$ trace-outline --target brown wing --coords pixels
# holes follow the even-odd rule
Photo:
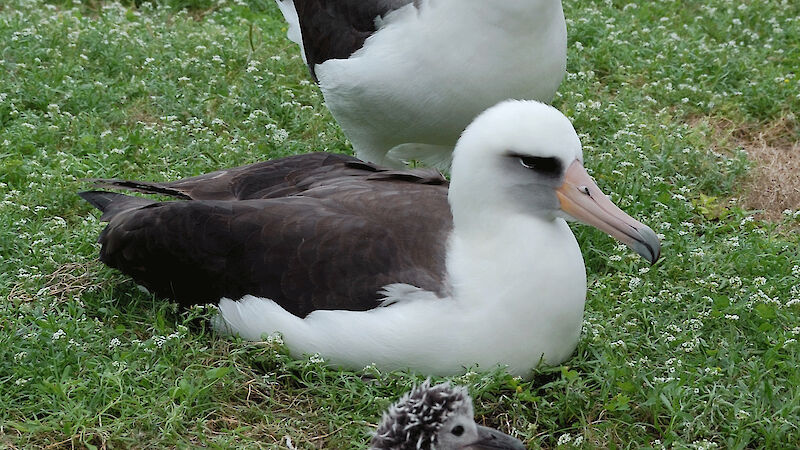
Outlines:
[[[289,311],[302,317],[317,309],[367,310],[377,306],[377,290],[389,283],[406,283],[439,293],[445,290],[445,244],[453,222],[447,204],[447,184],[426,184],[429,180],[401,171],[390,174],[351,167],[368,175],[337,178],[289,197],[242,200],[199,200],[164,202],[150,202],[140,198],[104,192],[90,192],[80,194],[103,211],[109,225],[100,235],[102,261],[128,274],[152,291],[185,304],[216,302],[221,297],[238,298],[246,294],[271,298]]]
[[[223,170],[170,182],[153,182],[111,179],[98,179],[92,180],[97,187],[115,188],[146,193],[169,195],[177,198],[203,200],[238,200],[287,195],[300,191],[291,187],[298,181],[311,176],[320,180],[340,176],[343,163],[361,161],[351,156],[329,153],[309,153]],[[281,194],[269,195],[277,192]]]
[[[98,179],[92,180],[97,187],[114,188],[145,193],[169,195],[178,198],[200,200],[239,200],[283,197],[297,194],[327,184],[334,184],[358,178],[405,180],[426,184],[443,184],[447,182],[438,171],[430,169],[392,170],[362,161],[349,155],[326,153],[308,153],[214,172],[171,182],[154,182],[108,179]]]

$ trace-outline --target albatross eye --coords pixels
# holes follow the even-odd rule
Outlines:
[[[541,157],[521,155],[517,155],[519,161],[522,166],[540,173],[553,176],[559,176],[561,172],[561,163],[559,159],[552,157]]]
[[[456,425],[451,431],[452,434],[456,436],[461,436],[464,432],[465,431],[463,426],[459,425]]]

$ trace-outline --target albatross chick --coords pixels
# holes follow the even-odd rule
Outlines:
[[[428,379],[393,404],[385,414],[370,444],[371,450],[462,450],[503,449],[524,450],[525,446],[519,440],[493,429],[478,425],[474,421],[473,403],[465,387],[453,386],[446,383],[431,386]]]

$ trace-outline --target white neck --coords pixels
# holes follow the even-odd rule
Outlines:
[[[510,214],[493,221],[485,215],[478,219],[473,215],[469,224],[456,223],[449,243],[447,269],[454,299],[465,304],[474,305],[490,304],[498,308],[531,317],[537,317],[565,308],[569,309],[580,308],[581,314],[585,297],[585,270],[580,250],[571,231],[563,219],[550,220],[522,214]]]

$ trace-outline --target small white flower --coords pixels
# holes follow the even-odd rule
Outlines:
[[[285,141],[288,137],[289,135],[287,131],[283,129],[278,129],[273,132],[271,139],[276,143],[281,143]]]
[[[108,349],[113,349],[121,345],[121,341],[117,338],[115,337],[110,341],[108,347],[110,348]]]
[[[699,248],[695,249],[690,252],[690,255],[694,257],[701,258],[705,256],[705,253],[703,249]]]
[[[282,340],[282,335],[277,333],[267,337],[267,343],[271,345],[283,345],[284,343],[283,338]]]
[[[54,340],[58,340],[63,338],[67,335],[66,334],[63,329],[59,329],[53,334],[51,339]]]
[[[609,345],[612,347],[618,347],[627,348],[625,342],[622,340],[618,340],[614,342],[611,342]]]
[[[167,340],[167,338],[166,337],[157,335],[153,337],[153,341],[154,341],[158,348],[162,348],[162,347]]]
[[[558,440],[557,443],[558,446],[565,445],[569,443],[573,440],[571,435],[568,433],[564,433],[566,434],[561,435]]]

